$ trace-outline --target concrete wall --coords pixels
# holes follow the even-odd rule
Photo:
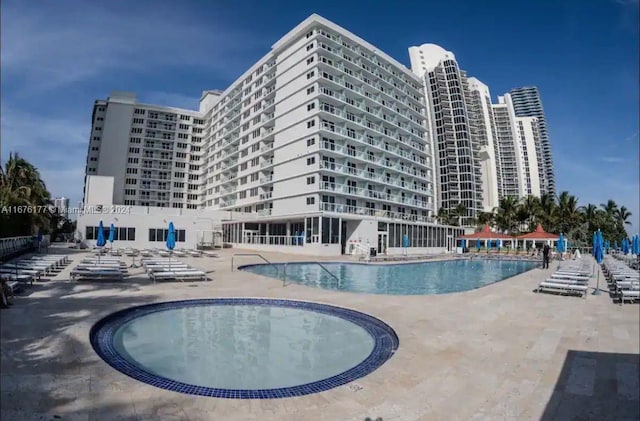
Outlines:
[[[212,211],[167,209],[160,213],[160,209],[134,206],[130,207],[123,206],[122,213],[100,213],[96,212],[83,214],[78,217],[78,221],[76,238],[86,240],[86,227],[98,226],[101,219],[106,229],[113,223],[116,228],[135,228],[135,241],[119,240],[113,243],[115,248],[156,248],[165,249],[165,241],[149,241],[149,229],[167,229],[169,222],[173,222],[176,230],[185,229],[185,242],[176,242],[176,249],[184,248],[193,249],[202,242],[211,243],[215,240],[212,231],[221,231],[221,220],[228,217],[228,212],[222,211]],[[90,246],[95,245],[95,239],[86,241]]]

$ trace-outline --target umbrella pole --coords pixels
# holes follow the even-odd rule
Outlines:
[[[596,268],[597,272],[597,284],[595,289],[592,294],[593,295],[600,295],[601,292],[599,288],[599,273],[600,273]]]

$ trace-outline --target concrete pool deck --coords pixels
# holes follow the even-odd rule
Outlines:
[[[537,269],[482,288],[455,294],[423,296],[368,295],[325,290],[293,284],[283,287],[282,281],[231,269],[231,254],[246,251],[227,249],[219,252],[219,258],[186,258],[180,259],[209,272],[213,282],[152,283],[137,269],[130,269],[131,276],[121,283],[68,282],[69,272],[83,254],[52,247],[51,252],[69,252],[74,261],[57,276],[38,283],[16,298],[10,309],[0,311],[0,419],[5,420],[329,420],[421,420],[567,420],[571,419],[640,420],[640,308],[637,304],[615,305],[606,292],[585,299],[533,292],[536,285],[552,271]],[[214,297],[261,297],[306,300],[352,308],[378,317],[394,328],[401,342],[396,354],[376,371],[352,383],[322,393],[293,398],[269,400],[238,400],[209,398],[175,393],[138,382],[110,367],[95,354],[89,342],[89,329],[98,319],[117,310],[151,302]],[[273,262],[309,260],[307,256],[261,253]],[[258,259],[248,256],[236,258],[237,264],[258,263]]]

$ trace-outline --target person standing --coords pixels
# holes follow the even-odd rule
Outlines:
[[[543,247],[542,251],[543,257],[543,269],[547,269],[549,268],[549,264],[550,248],[548,244],[545,244]]]

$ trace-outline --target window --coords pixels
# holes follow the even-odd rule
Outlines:
[[[313,71],[309,71],[311,72],[308,72],[306,76],[308,80],[309,79],[310,79],[314,77],[315,76],[315,72]]]
[[[307,105],[307,111],[310,111],[314,109],[315,107],[315,103],[310,103],[308,104]]]
[[[315,144],[315,138],[311,138],[307,139],[307,146],[309,147]]]
[[[306,62],[308,64],[309,64],[313,63],[314,59],[313,55],[312,57],[309,57]]]
[[[307,165],[311,165],[315,164],[315,157],[311,157],[307,158]]]
[[[311,121],[307,121],[307,128],[310,128],[315,126],[315,120],[309,120]]]
[[[308,95],[314,92],[315,91],[315,87],[314,86],[310,86],[312,87],[307,88],[307,95]]]
[[[168,229],[161,229],[149,228],[149,242],[165,242],[167,238],[168,234]],[[176,242],[185,242],[186,235],[186,231],[183,229],[175,229],[175,238]]]
[[[309,176],[311,177],[307,177],[306,180],[307,185],[315,184],[315,177],[313,176]]]
[[[310,51],[312,48],[313,50],[314,44],[315,43],[311,43],[307,45],[306,50],[306,51]]]
[[[306,204],[309,205],[314,205],[315,203],[315,197],[307,197],[306,200]]]

